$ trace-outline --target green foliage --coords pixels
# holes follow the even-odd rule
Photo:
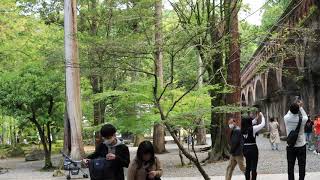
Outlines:
[[[61,119],[61,107],[63,104],[63,100],[62,96],[63,92],[63,78],[59,72],[54,70],[47,70],[43,64],[39,63],[30,63],[20,69],[13,71],[7,72],[3,72],[0,78],[0,82],[1,92],[0,90],[1,101],[0,105],[4,108],[9,115],[16,116],[27,119],[32,117],[32,113],[36,113],[40,121],[46,121],[50,118],[57,119]],[[48,111],[50,104],[51,99],[55,102],[55,106],[53,108],[53,116],[49,117]]]
[[[174,127],[183,127],[184,129],[193,130],[199,125],[199,120],[204,120],[206,125],[210,124],[211,110],[210,106],[211,98],[208,93],[207,88],[204,88],[197,91],[194,91],[185,96],[173,110],[170,114],[167,121]],[[185,92],[185,88],[180,88],[173,90],[169,91],[166,102],[164,107],[172,105],[174,101],[178,98]]]
[[[262,30],[267,31],[277,22],[280,17],[284,12],[287,7],[291,1],[292,0],[272,0],[271,2],[270,0],[265,8],[265,11],[262,16]]]
[[[85,121],[84,128],[85,139],[92,138],[93,132],[99,130],[101,125],[93,127],[93,103],[104,102],[106,106],[104,110],[105,122],[115,124],[121,132],[130,132],[136,134],[150,133],[154,122],[160,121],[159,110],[155,107],[153,93],[154,77],[150,74],[154,73],[154,1],[149,0],[135,1],[87,1],[79,0],[78,5],[79,10],[78,21],[79,52],[81,73],[81,104]],[[3,0],[0,6],[0,43],[0,56],[1,73],[0,80],[0,96],[1,114],[7,115],[16,120],[16,126],[25,128],[23,134],[27,140],[34,141],[37,137],[36,132],[28,119],[35,113],[40,124],[44,124],[49,121],[58,129],[63,127],[64,99],[64,73],[62,16],[61,11],[63,1],[29,0],[19,0],[18,7],[15,0]],[[181,12],[190,15],[190,19],[184,19],[183,15],[171,10],[165,10],[163,18],[163,32],[164,41],[163,50],[165,84],[174,78],[172,84],[168,86],[160,101],[165,114],[169,111],[175,101],[185,93],[197,81],[198,69],[197,59],[199,51],[196,46],[200,45],[205,69],[211,63],[213,55],[217,53],[216,45],[211,42],[208,29],[209,18],[203,15],[208,7],[204,4],[196,3],[201,14],[197,15],[188,10],[190,0],[176,2]],[[211,114],[211,100],[209,92],[224,94],[232,92],[232,88],[221,84],[217,84],[193,90],[181,100],[169,114],[168,119],[173,126],[180,126],[190,129],[196,127],[196,122],[202,119],[208,124]],[[247,62],[257,45],[261,30],[257,27],[241,22],[241,41],[243,64]],[[92,76],[98,76],[102,82],[102,91],[98,93],[93,92]],[[54,101],[53,114],[48,115],[49,101],[52,97]],[[219,111],[230,112],[227,107],[220,107]],[[208,84],[208,72],[204,76],[204,82]],[[158,95],[162,93],[163,88],[158,87]],[[217,8],[210,4],[208,8]]]
[[[13,145],[16,138],[15,135],[18,134],[20,140],[26,139],[30,142],[38,142],[37,130],[34,125],[30,120],[34,115],[38,123],[42,126],[50,121],[51,127],[55,127],[54,131],[57,131],[63,124],[64,98],[64,76],[61,67],[63,67],[63,37],[63,33],[62,28],[54,24],[48,25],[33,15],[24,11],[23,5],[18,7],[15,0],[3,0],[0,5],[0,42],[5,42],[0,44],[0,69],[1,73],[0,77],[1,87],[0,108],[3,119],[7,119],[0,130],[8,133],[5,138],[5,142],[9,140]],[[8,121],[9,117],[15,121]],[[13,126],[14,130],[11,130]]]
[[[94,98],[94,100],[103,101],[107,103],[107,112],[108,122],[110,122],[117,126],[120,132],[130,132],[136,134],[142,134],[150,132],[150,128],[156,119],[158,119],[158,115],[154,115],[154,111],[152,97],[152,81],[148,80],[141,81],[123,84],[123,85],[119,87],[119,90],[112,91],[108,91],[98,94]]]
[[[4,157],[23,157],[25,153],[23,147],[20,145],[13,146],[5,145],[1,145],[0,148],[0,158],[1,156]]]
[[[259,42],[265,34],[265,33],[261,31],[260,27],[256,26],[257,25],[252,25],[247,22],[241,22],[240,24],[239,31],[241,32],[240,35],[241,56],[241,67],[243,68],[250,60],[253,54],[257,48],[259,44]]]

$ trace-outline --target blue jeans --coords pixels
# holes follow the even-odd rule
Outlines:
[[[312,143],[312,133],[305,133],[306,138],[306,142],[307,142],[309,149],[311,147]]]

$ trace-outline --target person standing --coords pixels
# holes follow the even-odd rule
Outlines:
[[[244,117],[242,118],[241,127],[241,132],[244,139],[244,142],[243,153],[246,160],[246,164],[245,177],[246,180],[256,180],[257,178],[257,169],[259,152],[258,149],[256,142],[256,138],[257,134],[265,125],[265,120],[264,116],[260,111],[256,117],[253,121],[251,117]],[[255,124],[257,123],[259,118],[261,118],[261,123],[259,124]]]
[[[245,172],[245,168],[243,154],[242,150],[243,148],[243,139],[241,133],[240,127],[238,126],[236,121],[234,119],[230,119],[228,123],[231,130],[231,134],[230,141],[231,142],[230,155],[229,163],[227,167],[226,175],[225,179],[227,180],[231,180],[232,174],[235,167],[238,164],[239,167],[242,172]]]
[[[106,124],[101,127],[100,133],[102,137],[103,141],[97,148],[95,152],[91,154],[84,159],[83,160],[84,163],[87,164],[89,163],[90,159],[103,158],[107,158],[105,159],[111,162],[111,163],[110,167],[106,167],[108,172],[108,178],[114,180],[125,180],[124,176],[124,172],[123,168],[129,166],[130,160],[130,155],[128,147],[124,144],[122,140],[118,139],[116,136],[116,129],[113,125],[109,124]]]
[[[297,140],[294,146],[293,147],[289,146],[286,147],[287,152],[288,174],[288,180],[293,180],[295,179],[294,174],[294,168],[296,160],[297,159],[298,160],[299,170],[299,180],[304,180],[305,176],[306,160],[306,140],[304,132],[304,127],[308,119],[308,117],[304,109],[303,108],[303,102],[301,101],[296,102],[298,103],[292,103],[294,104],[290,105],[290,109],[286,115],[284,117],[285,127],[286,125],[287,136],[288,136],[290,132],[295,130],[296,129],[298,125],[300,120],[299,113],[300,112],[302,116],[301,119],[301,123],[299,131]]]
[[[319,114],[315,120],[314,124],[314,128],[315,136],[317,137],[315,145],[315,149],[314,153],[317,155],[320,155],[320,116]]]
[[[273,150],[279,150],[278,146],[280,143],[279,127],[280,127],[278,122],[274,119],[276,118],[270,118],[269,126],[270,132],[270,141],[272,149]]]
[[[306,142],[308,146],[309,151],[312,151],[312,141],[313,135],[312,137],[313,131],[313,127],[314,123],[310,118],[310,116],[308,116],[308,119],[305,125],[305,129],[303,130],[305,130]]]
[[[128,170],[128,174],[127,179],[130,180],[159,180],[163,173],[162,166],[159,160],[155,155],[154,151],[154,147],[150,141],[144,141],[139,144],[139,145],[135,159],[130,163]]]

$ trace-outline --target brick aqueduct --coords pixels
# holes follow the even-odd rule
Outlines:
[[[262,42],[247,65],[241,70],[241,101],[243,106],[249,106],[258,104],[266,115],[267,121],[272,117],[279,118],[281,133],[283,136],[285,132],[283,117],[288,110],[290,104],[298,95],[304,101],[306,110],[313,118],[316,114],[320,114],[320,0],[293,0],[275,25],[271,29],[268,35]]]

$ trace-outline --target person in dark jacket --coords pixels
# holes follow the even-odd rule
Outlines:
[[[124,144],[122,140],[118,139],[116,136],[116,129],[113,125],[109,124],[103,125],[100,131],[103,141],[96,149],[96,151],[83,160],[86,164],[88,163],[90,159],[102,158],[106,157],[105,158],[111,162],[110,173],[114,173],[110,176],[113,177],[112,180],[124,180],[124,172],[123,168],[129,166],[130,160],[130,155],[128,147]]]
[[[231,130],[231,135],[230,142],[231,140],[230,157],[229,163],[228,165],[226,175],[226,180],[231,180],[232,174],[235,167],[238,163],[239,168],[244,174],[245,170],[244,159],[242,151],[243,147],[243,140],[240,128],[234,119],[230,119],[229,122],[229,127]]]
[[[310,115],[308,115],[308,119],[305,125],[305,130],[306,142],[308,146],[308,148],[311,152],[312,151],[312,147],[313,131],[314,122],[310,119]]]

